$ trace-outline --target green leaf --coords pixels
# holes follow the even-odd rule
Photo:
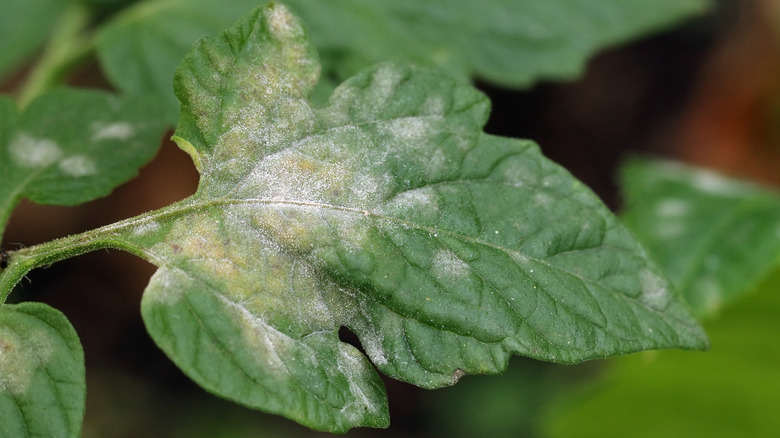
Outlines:
[[[355,332],[374,365],[388,375],[429,389],[454,384],[463,374],[500,373],[512,353],[566,363],[653,348],[704,348],[707,337],[633,238],[597,198],[563,169],[543,157],[534,143],[490,136],[480,132],[490,111],[487,99],[473,88],[423,69],[385,63],[363,72],[340,86],[323,109],[306,101],[315,86],[319,69],[314,51],[298,20],[282,6],[273,5],[254,11],[218,37],[198,42],[177,71],[175,86],[183,108],[174,140],[191,155],[202,176],[196,195],[155,213],[107,228],[112,243],[141,255],[159,266],[144,295],[141,309],[150,334],[179,367],[206,389],[243,404],[286,416],[314,428],[340,432],[356,426],[386,426],[388,418],[384,387],[368,360],[355,348],[338,339],[340,326]]]
[[[61,0],[0,0],[0,53],[0,78],[9,73],[37,51],[43,47],[50,30],[68,2]]]
[[[132,94],[146,94],[158,96],[165,105],[166,120],[175,125],[178,107],[171,85],[174,71],[187,51],[195,41],[202,37],[215,35],[233,23],[244,13],[261,3],[257,0],[229,0],[217,2],[209,0],[163,0],[142,2],[126,10],[98,31],[97,42],[98,54],[104,71],[113,84],[123,91]]]
[[[45,304],[28,302],[15,305],[0,305],[0,419],[0,437],[7,438],[34,437],[79,437],[85,406],[85,377],[84,354],[76,332],[63,314]]]
[[[624,216],[626,224],[632,228],[696,312],[701,316],[711,315],[752,288],[767,275],[779,266],[780,248],[780,196],[773,191],[725,177],[710,171],[688,167],[678,163],[656,160],[634,160],[623,167],[622,184],[628,206]]]
[[[701,436],[720,437],[753,436],[774,436],[780,428],[780,419],[777,415],[777,408],[780,404],[780,377],[777,366],[780,361],[780,349],[772,334],[780,332],[780,272],[776,272],[756,292],[723,310],[721,315],[708,321],[705,326],[714,346],[706,355],[686,354],[674,351],[650,352],[630,357],[615,359],[612,364],[613,368],[605,378],[579,391],[569,391],[573,395],[567,402],[552,408],[545,418],[546,429],[539,435],[550,437],[683,437]]]
[[[678,22],[704,10],[710,3],[706,0],[658,0],[651,2],[640,0],[490,0],[477,2],[466,0],[394,0],[333,0],[327,1],[287,0],[309,26],[314,42],[321,50],[326,61],[326,76],[336,76],[343,79],[376,62],[394,59],[439,68],[451,76],[462,78],[476,76],[507,86],[527,86],[541,79],[567,79],[579,75],[587,59],[599,50]],[[215,34],[256,4],[257,0],[230,0],[218,2],[207,0],[166,0],[144,3],[128,10],[100,32],[98,47],[101,62],[111,81],[122,90],[130,92],[145,92],[167,97],[166,104],[171,120],[175,120],[176,102],[170,91],[170,82],[176,65],[196,39]]]
[[[104,92],[67,89],[59,89],[36,99],[21,115],[10,98],[0,97],[0,173],[0,236],[13,208],[24,197],[41,204],[75,205],[106,195],[117,186],[136,175],[139,167],[148,161],[156,152],[165,125],[149,99],[122,99]]]
[[[541,79],[567,79],[580,75],[587,59],[601,49],[675,23],[705,10],[709,4],[708,0],[657,0],[653,2],[638,0],[489,0],[477,2],[466,0],[399,0],[393,1],[337,0],[326,2],[287,0],[307,23],[318,47],[344,54],[346,59],[337,60],[340,64],[346,61],[358,68],[389,59],[412,61],[422,65],[439,67],[451,75],[461,77],[477,76],[505,86],[527,86]]]

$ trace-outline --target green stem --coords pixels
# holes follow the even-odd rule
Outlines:
[[[131,238],[132,232],[143,226],[156,221],[185,213],[192,208],[192,204],[184,200],[155,211],[144,214],[95,229],[14,251],[8,251],[8,266],[0,271],[0,305],[4,303],[15,285],[30,271],[35,268],[49,265],[55,262],[100,249],[112,248],[127,251],[152,262],[156,261],[153,255],[145,250]]]
[[[138,254],[138,249],[121,240],[111,239],[111,234],[130,224],[121,222],[109,226],[96,229],[15,251],[8,251],[8,266],[0,274],[0,304],[4,303],[14,286],[30,271],[38,267],[50,265],[55,262],[79,255],[98,249],[111,248],[126,250]]]
[[[94,39],[87,31],[90,19],[90,10],[83,2],[74,1],[66,8],[53,30],[47,46],[38,62],[18,93],[18,102],[22,109],[38,96],[61,82],[78,62],[87,56],[94,48]]]

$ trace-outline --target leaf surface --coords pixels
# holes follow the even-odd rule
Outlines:
[[[24,1],[12,0],[0,0],[0,53],[0,78],[11,72],[14,68],[18,68],[21,63],[36,53],[44,44],[49,32],[68,2],[60,0],[28,0]]]
[[[326,63],[325,76],[343,79],[374,63],[393,59],[441,69],[450,76],[462,78],[477,76],[507,86],[527,86],[541,79],[572,78],[580,73],[587,59],[600,49],[670,25],[704,10],[710,2],[704,0],[658,0],[651,2],[640,0],[491,0],[476,2],[465,0],[392,1],[374,0],[333,0],[327,1],[287,0],[288,4],[301,15]],[[258,3],[252,0],[165,0],[144,3],[130,9],[101,31],[98,46],[102,65],[114,84],[124,91],[153,93],[158,96],[167,96],[166,103],[171,120],[175,122],[176,102],[170,91],[170,82],[178,62],[197,38],[214,35]]]
[[[366,356],[338,338],[339,327],[349,327],[358,337],[370,361],[385,374],[429,389],[452,384],[465,374],[501,372],[512,354],[567,363],[652,348],[704,348],[707,342],[703,332],[634,239],[598,199],[564,170],[543,157],[534,143],[490,136],[480,132],[490,111],[487,99],[475,89],[426,70],[390,63],[365,70],[337,88],[327,105],[318,109],[307,102],[320,72],[315,53],[299,21],[283,7],[275,4],[255,11],[218,37],[198,42],[177,71],[175,86],[183,108],[174,140],[191,155],[202,176],[197,193],[151,216],[131,221],[129,230],[111,237],[159,266],[144,295],[141,310],[153,339],[187,374],[210,391],[252,407],[284,415],[314,428],[340,432],[356,426],[386,426],[388,419],[384,388]]]
[[[0,97],[0,182],[0,237],[13,208],[23,197],[42,204],[74,205],[107,195],[114,188],[137,174],[139,168],[156,153],[165,125],[148,99],[121,99],[105,92],[65,89],[59,89],[37,98],[21,115],[10,98]]]
[[[780,348],[771,333],[780,332],[780,272],[776,271],[750,294],[724,308],[717,317],[712,317],[704,324],[714,347],[705,354],[693,354],[675,351],[648,352],[630,357],[611,359],[612,368],[606,377],[578,391],[568,390],[569,399],[552,409],[544,419],[545,428],[539,435],[554,437],[623,437],[627,436],[647,438],[663,436],[773,436],[780,427],[780,418],[776,414],[780,399],[780,374],[776,371],[780,359]]]
[[[0,306],[0,419],[0,437],[7,438],[61,436],[79,437],[85,406],[85,377],[84,354],[76,332],[63,314],[47,305],[40,303],[27,302],[22,304]]]
[[[780,255],[780,196],[770,190],[722,176],[710,171],[667,161],[645,159],[630,162],[623,169],[622,184],[628,207],[624,215],[625,222],[632,228],[696,312],[701,315],[711,315],[752,288],[767,275],[777,268]]]

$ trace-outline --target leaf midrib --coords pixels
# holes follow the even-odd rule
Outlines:
[[[551,269],[558,271],[575,278],[585,283],[607,291],[627,302],[639,305],[665,320],[670,319],[687,327],[681,320],[676,319],[653,307],[649,307],[640,301],[632,298],[618,291],[599,284],[595,281],[555,265],[551,264],[547,261],[538,257],[528,256],[515,250],[497,245],[483,240],[444,229],[439,229],[380,214],[373,211],[325,203],[306,201],[286,200],[267,198],[248,198],[244,199],[215,200],[202,204],[197,203],[190,206],[197,207],[250,204],[259,205],[272,205],[276,204],[294,207],[309,208],[320,208],[361,215],[365,217],[369,217],[428,232],[431,234],[442,233],[465,242],[477,245],[482,245],[489,248],[506,253],[511,257],[516,255],[539,263]],[[616,246],[616,250],[625,250]]]

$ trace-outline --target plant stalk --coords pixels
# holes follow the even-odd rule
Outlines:
[[[87,30],[90,22],[90,12],[88,6],[82,2],[75,1],[70,3],[63,13],[53,30],[46,47],[42,55],[17,94],[19,107],[24,108],[37,97],[60,83],[75,66],[94,50],[95,45],[93,35]]]

